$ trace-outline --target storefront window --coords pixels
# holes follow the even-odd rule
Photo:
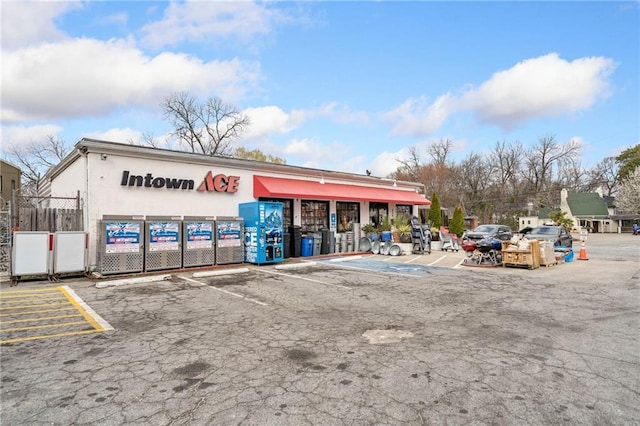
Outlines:
[[[369,213],[370,219],[370,223],[377,227],[384,221],[385,217],[388,217],[388,203],[370,202],[370,209]]]
[[[289,232],[288,229],[293,223],[293,200],[289,199],[285,199],[269,198],[260,197],[258,201],[278,202],[283,203],[283,223],[285,232]]]
[[[318,232],[324,228],[329,228],[328,223],[329,202],[325,201],[301,200],[301,232]]]
[[[338,219],[337,228],[338,232],[353,231],[353,223],[360,223],[360,203],[348,202],[337,202],[336,205],[337,221]]]
[[[396,217],[399,218],[404,217],[402,218],[409,219],[409,221],[412,217],[412,213],[413,209],[411,205],[396,205]]]

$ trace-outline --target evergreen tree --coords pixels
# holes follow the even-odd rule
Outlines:
[[[461,237],[464,232],[464,227],[465,227],[463,211],[461,206],[457,205],[454,210],[453,214],[452,219],[449,225],[449,230],[450,234],[454,234]]]
[[[441,205],[437,195],[434,191],[431,198],[431,204],[428,216],[429,226],[438,230],[442,225]]]

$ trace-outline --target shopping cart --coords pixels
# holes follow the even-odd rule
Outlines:
[[[447,251],[449,250],[458,252],[459,248],[457,235],[449,233],[448,227],[440,227],[439,235],[441,243],[441,251]]]

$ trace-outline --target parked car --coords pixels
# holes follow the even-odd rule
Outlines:
[[[476,242],[487,238],[494,238],[505,241],[511,239],[513,235],[513,233],[510,227],[505,225],[493,224],[485,224],[477,227],[474,230],[466,232],[465,233],[462,238],[463,240],[468,239]]]
[[[535,239],[541,241],[547,241],[552,242],[554,246],[561,246],[572,247],[573,241],[572,235],[562,226],[550,226],[546,225],[536,227],[526,234],[526,239]]]

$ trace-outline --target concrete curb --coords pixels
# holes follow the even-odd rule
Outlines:
[[[236,274],[245,273],[249,272],[249,268],[236,268],[232,269],[224,269],[212,271],[194,272],[192,276],[195,278],[224,275],[231,274]]]
[[[355,256],[343,257],[331,259],[328,261],[333,262],[342,262],[356,259],[360,259],[363,257],[359,255]]]
[[[96,288],[105,288],[115,286],[120,286],[130,284],[145,283],[158,281],[169,280],[173,277],[170,275],[160,275],[158,276],[153,276],[132,278],[117,280],[113,280],[100,282],[96,283]]]
[[[279,270],[284,269],[293,269],[302,268],[310,266],[317,265],[317,262],[313,261],[308,261],[303,262],[295,263],[279,265],[275,266],[275,269]]]

